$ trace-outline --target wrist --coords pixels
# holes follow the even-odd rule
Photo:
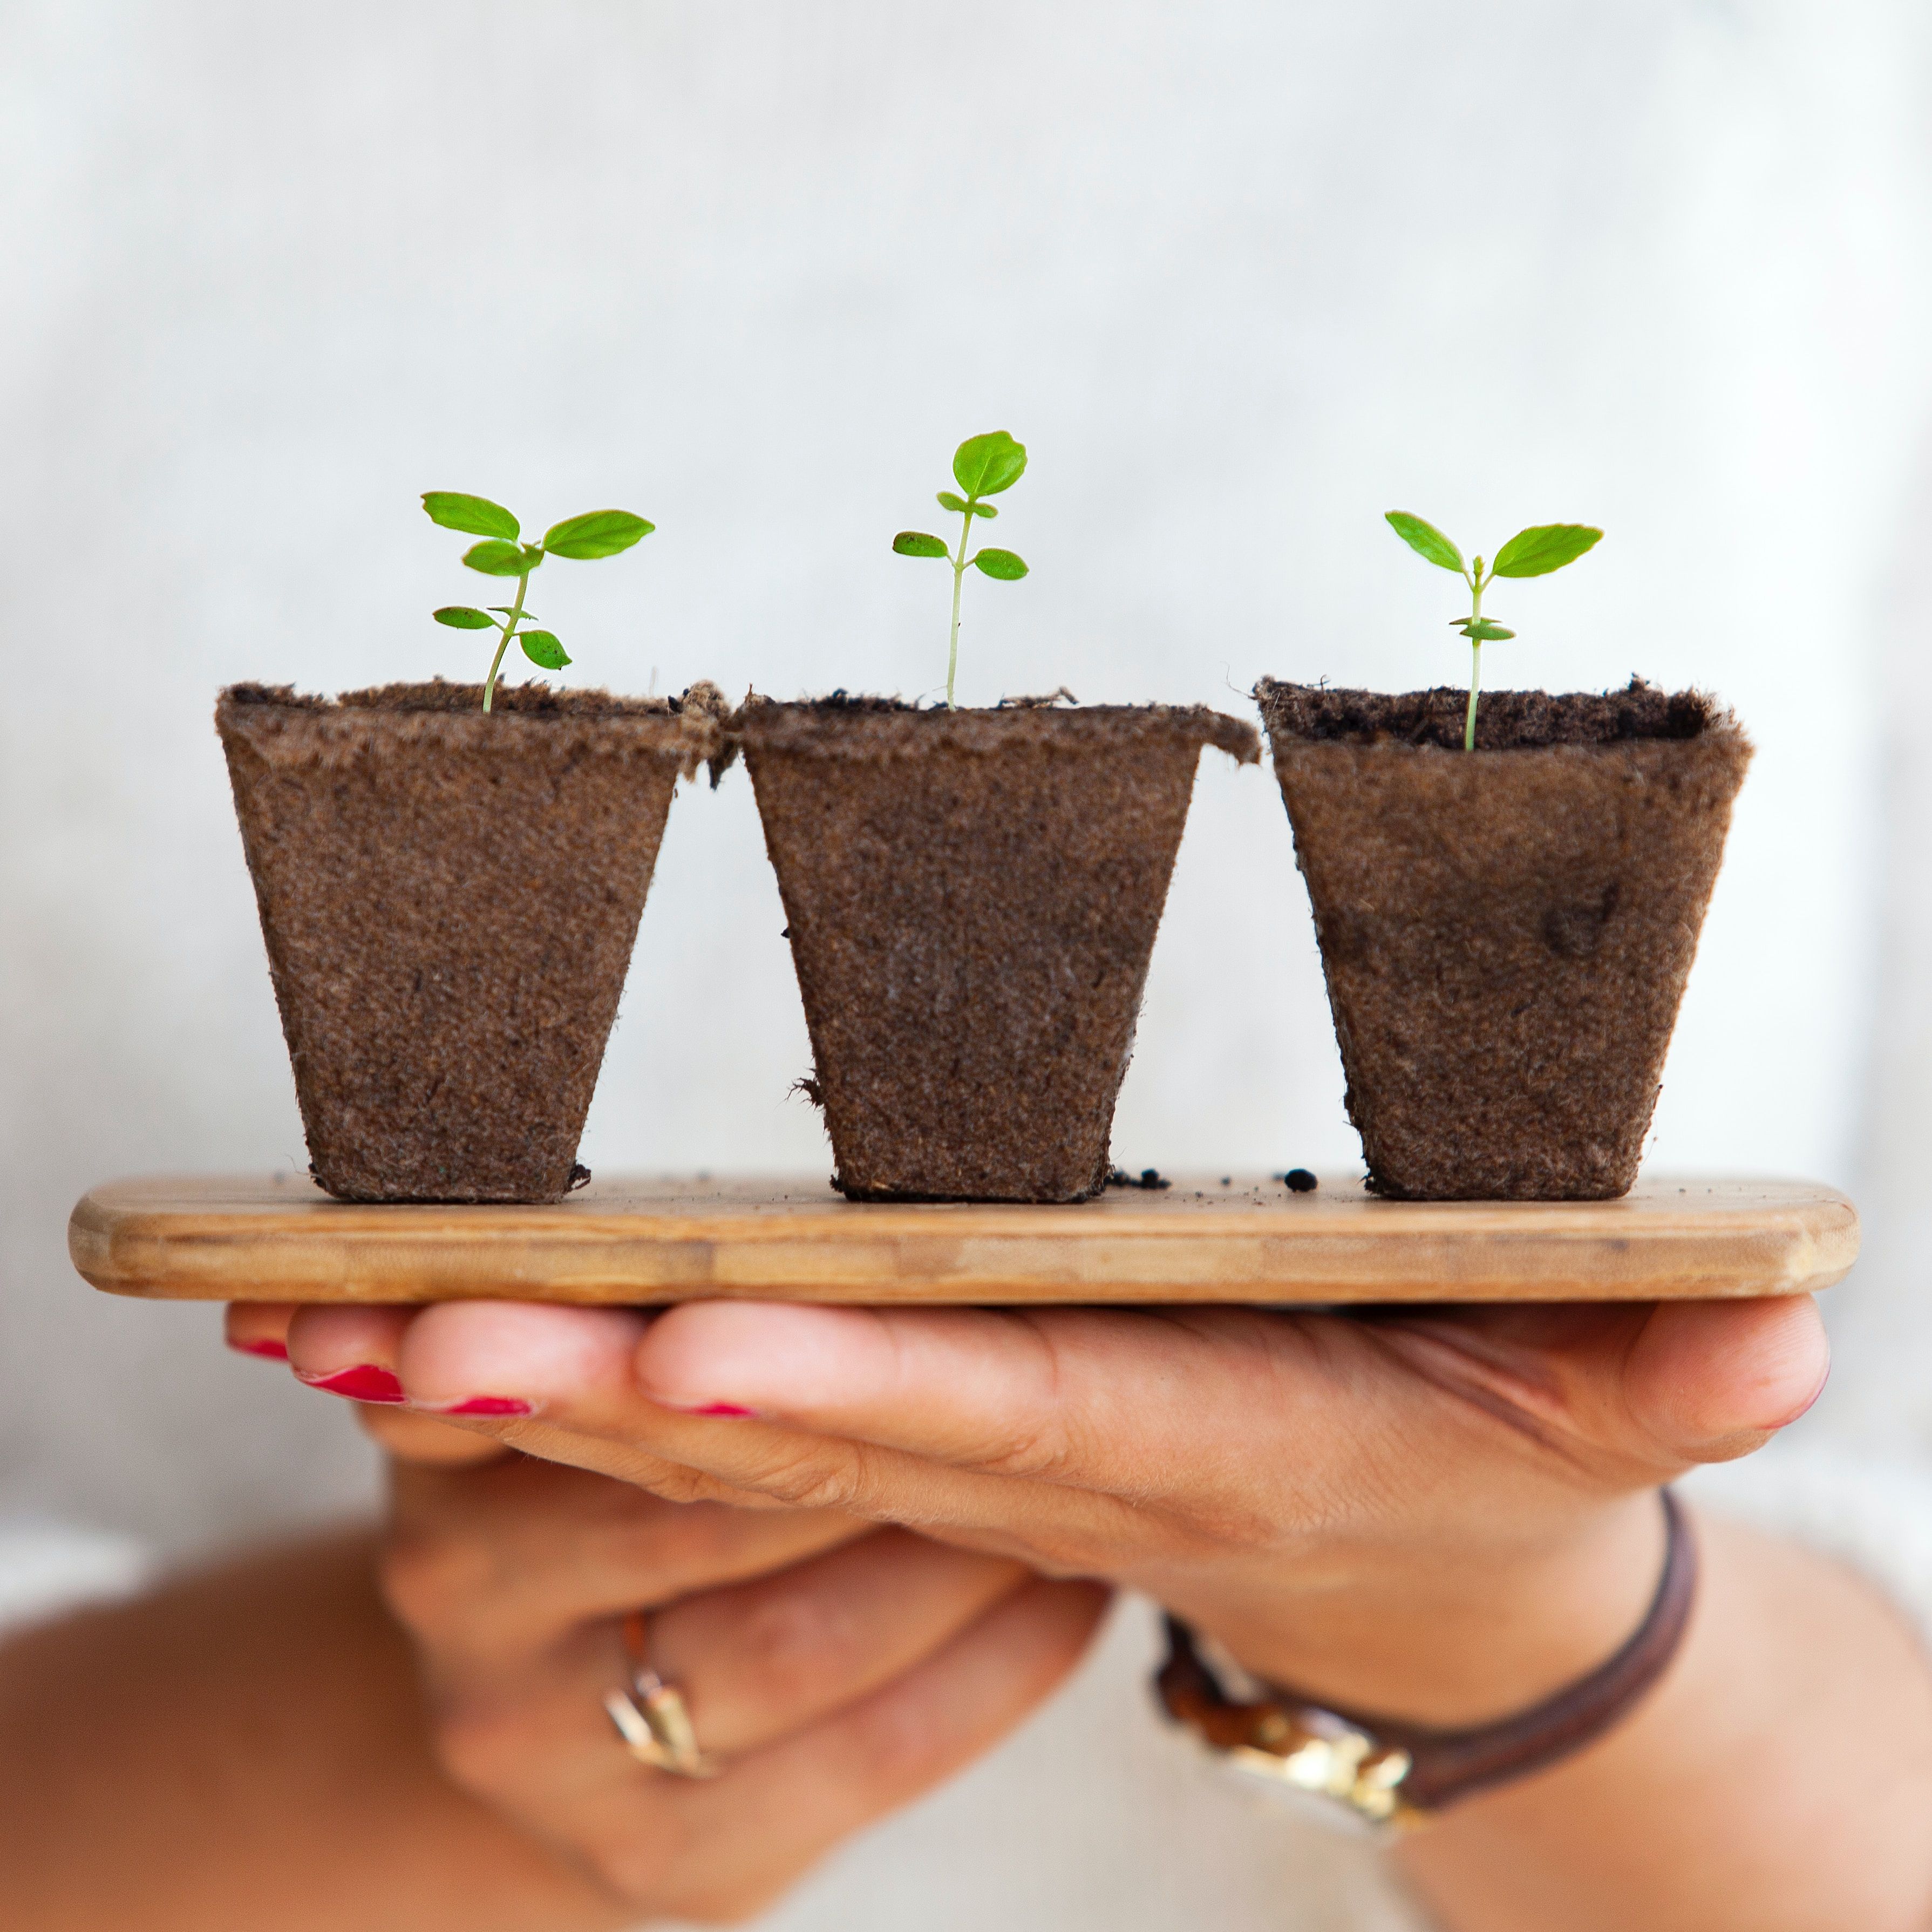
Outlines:
[[[1664,1554],[1665,1528],[1652,1491],[1612,1500],[1557,1533],[1512,1546],[1379,1552],[1347,1565],[1346,1575],[1306,1589],[1282,1583],[1194,1612],[1178,1605],[1254,1675],[1341,1709],[1431,1726],[1460,1728],[1486,1723],[1536,1704],[1600,1665],[1638,1628],[1656,1590]]]

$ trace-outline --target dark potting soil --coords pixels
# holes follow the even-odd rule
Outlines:
[[[1558,745],[1605,744],[1636,739],[1678,740],[1695,739],[1718,728],[1728,716],[1708,694],[1693,690],[1669,694],[1634,678],[1625,689],[1602,694],[1502,690],[1481,694],[1478,714],[1477,750],[1516,750]],[[1256,692],[1270,730],[1310,742],[1370,743],[1385,740],[1457,752],[1463,750],[1468,698],[1467,689],[1445,686],[1404,694],[1263,681]]]
[[[1252,727],[1204,708],[1098,706],[1059,710],[1045,703],[956,712],[840,694],[811,704],[749,700],[733,722],[752,777],[781,893],[814,1055],[808,1091],[823,1109],[842,1190],[853,1198],[1066,1201],[1090,1197],[1106,1183],[1112,1118],[1202,745],[1252,762],[1259,748]]]
[[[560,1198],[581,1175],[575,1152],[623,981],[676,778],[719,751],[724,700],[708,686],[676,699],[636,699],[529,685],[499,688],[491,715],[480,711],[481,687],[438,682],[350,692],[335,701],[250,684],[225,691],[216,709],[316,1179],[332,1194],[354,1200],[536,1201]]]
[[[1386,1195],[1415,1198],[1602,1198],[1623,1194],[1634,1180],[1672,1030],[1751,747],[1733,718],[1702,693],[1664,694],[1640,682],[1608,694],[1498,692],[1482,696],[1475,754],[1461,751],[1466,692],[1451,688],[1395,695],[1264,681],[1257,688],[1314,913],[1354,1121],[1362,1135],[1372,1186]]]

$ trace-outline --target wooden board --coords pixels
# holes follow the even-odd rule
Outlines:
[[[562,1204],[542,1207],[362,1206],[332,1202],[304,1177],[248,1178],[162,1178],[115,1181],[89,1192],[70,1217],[69,1249],[79,1272],[98,1288],[130,1295],[184,1299],[412,1303],[469,1297],[640,1304],[722,1296],[835,1302],[958,1304],[1244,1302],[1266,1304],[1690,1298],[1778,1294],[1822,1288],[1846,1274],[1858,1250],[1856,1210],[1834,1190],[1800,1181],[1647,1179],[1624,1200],[1598,1204],[1396,1203],[1369,1198],[1358,1180],[1330,1178],[1306,1195],[1250,1178],[1178,1178],[1167,1190],[1110,1190],[1102,1199],[1074,1206],[850,1204],[816,1179],[597,1180]]]

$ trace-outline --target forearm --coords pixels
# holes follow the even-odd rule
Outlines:
[[[628,1921],[608,1897],[442,1779],[429,1754],[410,1655],[374,1593],[367,1538],[343,1536],[305,1544],[176,1584],[134,1604],[80,1615],[0,1647],[0,1872],[4,1872],[8,1922],[42,1931],[253,1932],[334,1932],[344,1924],[410,1927],[412,1932],[588,1932]]]
[[[1918,1932],[1932,1923],[1932,1664],[1897,1612],[1871,1587],[1834,1564],[1786,1544],[1702,1517],[1701,1596],[1678,1660],[1653,1694],[1603,1742],[1541,1775],[1471,1801],[1404,1842],[1400,1860],[1448,1932],[1625,1932],[1634,1925],[1654,1932]]]

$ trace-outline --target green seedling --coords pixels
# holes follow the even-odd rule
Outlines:
[[[1472,646],[1472,662],[1464,744],[1466,752],[1474,749],[1483,643],[1512,638],[1516,632],[1482,616],[1483,592],[1496,577],[1527,578],[1550,574],[1575,560],[1594,546],[1604,534],[1600,529],[1574,524],[1534,526],[1520,531],[1496,553],[1486,573],[1484,560],[1479,554],[1468,567],[1454,542],[1432,525],[1407,512],[1390,512],[1386,520],[1403,540],[1426,561],[1460,574],[1472,590],[1472,605],[1468,616],[1450,620]]]
[[[1003,548],[985,548],[968,557],[968,548],[975,518],[993,519],[999,514],[995,506],[982,500],[1008,490],[1025,472],[1026,448],[1005,431],[995,431],[971,437],[957,447],[952,461],[952,472],[964,497],[950,490],[937,493],[940,507],[963,518],[956,552],[936,536],[915,531],[902,531],[892,540],[892,550],[901,556],[946,560],[952,567],[953,581],[946,694],[947,708],[956,709],[954,700],[962,580],[969,565],[997,580],[1016,580],[1028,574],[1028,566],[1016,553]]]
[[[550,526],[539,543],[521,542],[519,520],[507,509],[482,497],[460,493],[430,490],[422,496],[425,512],[439,526],[482,538],[462,556],[464,566],[488,576],[518,580],[513,604],[482,609],[466,605],[442,606],[432,614],[436,622],[454,628],[499,631],[500,639],[484,686],[482,710],[489,713],[503,658],[513,636],[531,662],[546,670],[560,670],[572,662],[554,632],[535,626],[535,614],[524,608],[530,574],[549,556],[586,560],[611,556],[632,547],[656,526],[626,511],[602,510],[576,516]]]

